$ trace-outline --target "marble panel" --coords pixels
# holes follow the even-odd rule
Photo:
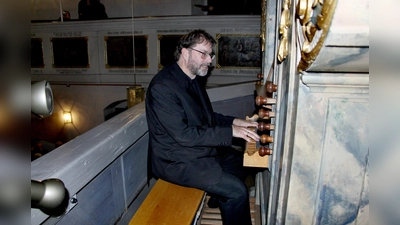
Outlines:
[[[299,107],[297,115],[295,143],[291,170],[286,219],[286,224],[366,224],[368,217],[369,203],[368,192],[368,160],[369,156],[368,135],[368,112],[369,105],[367,95],[357,94],[315,93],[310,93],[306,86],[301,85],[299,92]]]

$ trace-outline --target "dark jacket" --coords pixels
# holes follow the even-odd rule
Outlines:
[[[204,87],[201,87],[195,80],[192,87],[192,80],[180,69],[179,65],[175,63],[170,66],[166,67],[153,78],[147,90],[146,103],[146,114],[149,131],[149,151],[151,159],[152,171],[155,176],[178,184],[196,187],[197,179],[204,179],[209,176],[210,183],[217,182],[219,175],[222,171],[215,159],[216,153],[215,147],[222,146],[231,146],[232,142],[232,124],[234,117],[214,113],[208,96]],[[194,88],[197,88],[197,95]]]
[[[91,4],[87,6],[87,1],[85,0],[81,0],[78,4],[78,9],[79,19],[82,20],[92,20],[107,19],[108,17],[104,5],[97,0],[91,0]]]

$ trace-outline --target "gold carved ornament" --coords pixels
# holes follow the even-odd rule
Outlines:
[[[302,27],[302,34],[304,42],[301,47],[301,58],[299,62],[298,69],[299,72],[304,71],[312,64],[318,55],[323,45],[325,39],[330,27],[332,20],[335,8],[336,8],[337,0],[299,0],[296,8],[296,12],[299,22]],[[316,20],[312,22],[312,15],[321,12],[315,16]]]
[[[290,24],[290,2],[289,0],[285,0],[282,7],[283,10],[281,14],[281,18],[279,28],[279,32],[281,36],[279,45],[278,50],[278,61],[281,62],[287,57],[288,53],[288,44],[289,46],[288,39],[288,31]]]

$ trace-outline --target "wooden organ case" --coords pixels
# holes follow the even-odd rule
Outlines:
[[[349,1],[341,0],[301,0],[297,1],[283,0],[281,1],[266,1],[263,6],[261,39],[263,43],[263,63],[262,74],[258,76],[259,81],[255,84],[257,113],[246,118],[250,120],[255,120],[259,122],[258,132],[262,137],[259,143],[247,143],[244,155],[244,166],[266,168],[256,177],[258,200],[261,206],[261,224],[368,224],[369,202],[368,196],[369,162],[368,131],[369,87],[369,38],[368,1],[362,0]]]

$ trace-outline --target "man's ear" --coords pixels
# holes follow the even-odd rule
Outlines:
[[[187,48],[182,48],[181,51],[181,55],[183,58],[183,59],[187,60],[188,58],[189,52]]]

